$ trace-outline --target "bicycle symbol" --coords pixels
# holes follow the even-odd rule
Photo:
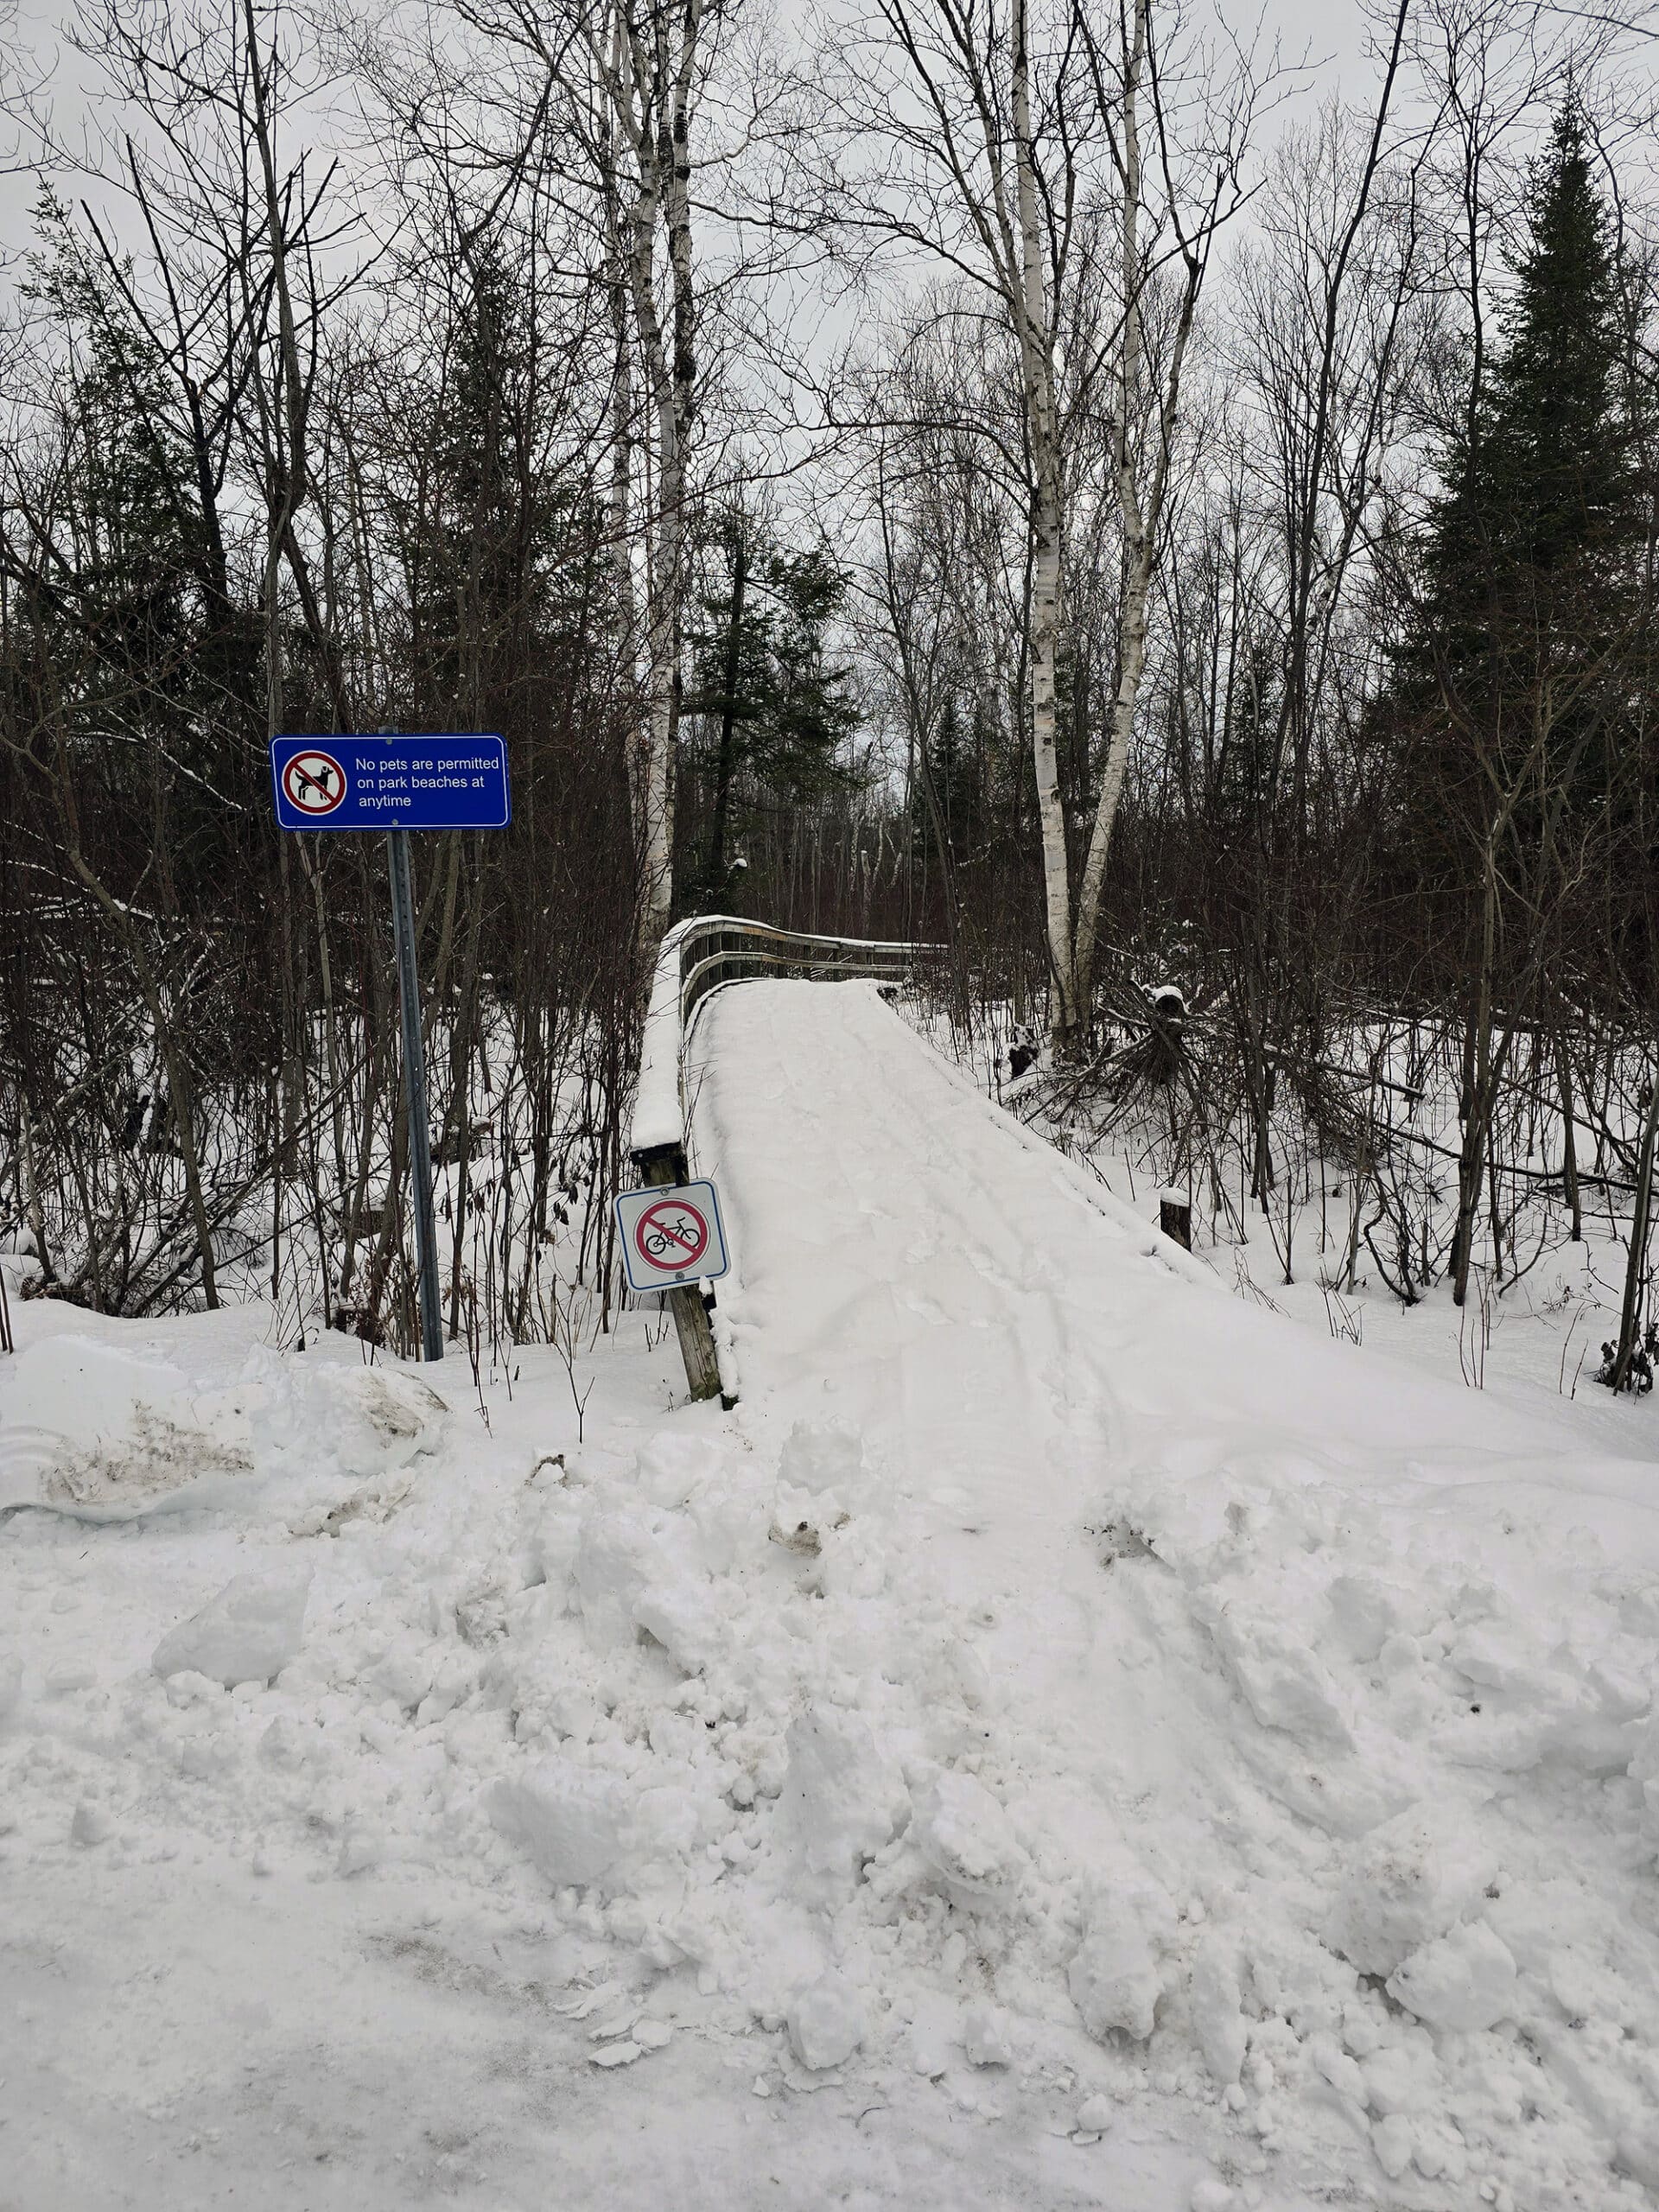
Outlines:
[[[683,1274],[695,1265],[708,1248],[709,1238],[709,1224],[697,1209],[683,1200],[660,1201],[642,1213],[634,1230],[634,1243],[640,1255],[648,1265],[665,1274]]]

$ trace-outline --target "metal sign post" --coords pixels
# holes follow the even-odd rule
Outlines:
[[[409,832],[399,828],[386,834],[391,888],[395,953],[398,981],[410,1176],[417,1265],[423,1359],[438,1361],[444,1354],[429,1146],[426,1073],[416,956],[416,938]]]
[[[399,1001],[423,1359],[442,1359],[443,1339],[431,1167],[426,1071],[416,963],[416,925],[409,833],[415,830],[492,830],[508,826],[511,812],[505,741],[497,733],[407,736],[385,732],[374,739],[346,734],[275,737],[270,748],[278,824],[286,830],[379,830],[386,833]]]

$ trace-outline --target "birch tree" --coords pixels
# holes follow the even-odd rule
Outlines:
[[[1041,843],[1045,926],[1055,1037],[1068,1040],[1076,1033],[1071,860],[1057,741],[1056,705],[1066,527],[1068,420],[1056,354],[1058,304],[1072,281],[1084,203],[1104,185],[1104,117],[1069,3],[1036,14],[1029,0],[882,0],[850,36],[841,24],[829,30],[817,80],[841,143],[823,183],[853,254],[927,261],[988,302],[1018,360],[1028,581],[1025,695]]]
[[[693,231],[693,145],[700,100],[713,65],[714,33],[731,10],[709,0],[569,0],[548,10],[531,0],[461,0],[461,16],[493,48],[529,64],[531,80],[502,86],[496,99],[509,111],[513,162],[524,164],[535,138],[556,141],[550,162],[592,233],[610,328],[609,482],[610,553],[619,625],[630,653],[637,613],[635,510],[644,501],[645,715],[628,766],[640,868],[642,938],[648,950],[666,929],[674,901],[675,767],[683,685],[681,664],[698,398],[698,286]],[[636,378],[650,432],[640,441],[635,430]],[[492,95],[481,86],[478,96],[487,111]]]
[[[704,38],[710,19],[704,0],[654,0],[638,10],[625,3],[588,21],[586,37],[603,100],[602,120],[593,139],[619,270],[626,285],[653,435],[646,583],[647,720],[633,780],[643,874],[642,925],[649,944],[667,927],[673,903],[675,766],[683,683],[681,660],[696,385],[696,305],[692,238],[692,126],[696,92],[708,61]],[[626,445],[619,454],[612,499],[620,520],[630,491]],[[620,403],[626,404],[630,348],[620,334],[616,355]],[[658,236],[667,276],[659,286]]]
[[[882,0],[853,41],[836,29],[836,57],[823,73],[845,145],[836,175],[846,235],[866,251],[927,257],[988,299],[1019,359],[1028,571],[1025,706],[1035,777],[1054,1044],[1069,1052],[1089,1027],[1090,986],[1105,865],[1145,664],[1150,588],[1162,532],[1185,358],[1217,232],[1241,199],[1240,173],[1256,93],[1249,64],[1214,71],[1205,56],[1177,107],[1170,97],[1152,0],[1129,0],[1109,46],[1077,0],[1037,12],[1029,0]],[[1066,546],[1088,497],[1082,453],[1103,404],[1110,410],[1113,492],[1124,547],[1116,687],[1100,757],[1101,787],[1091,808],[1087,772],[1075,798],[1094,823],[1079,879],[1057,740],[1057,696],[1066,635]],[[1105,311],[1078,312],[1084,295],[1103,291]],[[1178,130],[1193,138],[1190,155],[1177,147]],[[1205,72],[1221,89],[1195,91]]]
[[[1122,335],[1113,386],[1112,465],[1122,547],[1116,679],[1100,784],[1079,887],[1070,995],[1079,1021],[1087,1026],[1107,861],[1126,774],[1146,664],[1150,594],[1163,535],[1187,356],[1216,237],[1242,199],[1241,168],[1254,116],[1255,88],[1251,69],[1243,67],[1211,105],[1202,136],[1209,159],[1194,202],[1182,188],[1151,0],[1132,0],[1122,14],[1116,68],[1118,283]],[[1161,353],[1148,341],[1149,294],[1173,266],[1174,294]],[[1108,60],[1090,37],[1087,48],[1103,109],[1110,97]],[[1150,124],[1156,181],[1149,189],[1144,131]]]

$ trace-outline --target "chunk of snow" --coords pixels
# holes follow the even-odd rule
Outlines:
[[[1388,1993],[1430,2026],[1468,2033],[1489,2027],[1511,2012],[1516,1999],[1516,1969],[1513,1955],[1497,1933],[1483,1921],[1459,1927],[1414,1952],[1389,1976]]]
[[[1260,1725],[1323,1744],[1347,1746],[1352,1740],[1340,1693],[1323,1662],[1289,1622],[1234,1596],[1223,1600],[1206,1592],[1195,1608],[1208,1629],[1217,1654]]]
[[[842,1507],[851,1510],[863,1485],[866,1449],[861,1433],[845,1420],[831,1419],[798,1421],[785,1439],[779,1461],[779,1479],[788,1486],[816,1495],[832,1491]]]
[[[244,1682],[269,1682],[301,1651],[312,1570],[273,1572],[238,1573],[200,1610],[175,1628],[156,1647],[152,1662],[154,1672],[163,1678],[190,1671],[229,1688]]]
[[[103,1808],[90,1801],[83,1800],[76,1807],[71,1823],[71,1839],[82,1846],[97,1846],[111,1840],[116,1833],[115,1822]]]
[[[897,1764],[877,1744],[868,1722],[860,1713],[828,1705],[817,1705],[791,1721],[786,1732],[787,1764],[779,1802],[779,1821],[805,1867],[813,1873],[849,1885],[863,1865],[889,1841],[909,1814],[909,1796]]]
[[[989,2004],[969,2007],[963,2014],[962,2027],[963,2047],[969,2062],[977,2067],[1007,2066],[1014,2061],[1013,2026],[1006,2012]]]
[[[1332,2035],[1318,2031],[1307,2038],[1306,2050],[1319,2075],[1342,2097],[1356,2107],[1363,2107],[1365,2092],[1363,2075],[1356,2061],[1339,2047]]]
[[[1029,1861],[1001,1805],[986,1787],[970,1774],[944,1769],[918,1795],[910,1839],[943,1879],[954,1901],[960,1904],[1002,1903],[1007,1899]]]
[[[681,1573],[669,1576],[643,1592],[634,1603],[633,1616],[637,1626],[656,1640],[684,1672],[694,1675],[709,1665],[721,1651],[724,1624],[709,1585],[700,1576]]]
[[[632,1794],[619,1779],[558,1758],[549,1758],[519,1779],[501,1780],[488,1798],[491,1818],[500,1833],[522,1844],[538,1869],[556,1885],[583,1887],[602,1882],[613,1874],[633,1845]]]
[[[1415,2132],[1405,2120],[1395,2114],[1380,2120],[1372,2126],[1372,2144],[1379,2164],[1389,2179],[1397,2180],[1404,2174],[1412,2159],[1416,2145]]]
[[[263,1475],[311,1475],[322,1471],[362,1481],[402,1467],[440,1445],[448,1413],[444,1400],[423,1379],[392,1366],[343,1366],[316,1357],[268,1355],[251,1365],[251,1378],[261,1386],[251,1400],[249,1419],[255,1468]]]
[[[1194,2035],[1211,2075],[1224,2087],[1238,2082],[1246,2050],[1247,2034],[1236,1959],[1231,1948],[1217,1937],[1211,1937],[1201,1947],[1192,1964],[1191,1991],[1191,2012]]]
[[[575,1998],[555,2005],[554,2011],[562,2017],[570,2018],[579,2023],[587,2021],[596,2012],[624,1994],[624,1985],[616,1980],[608,1980],[598,1986],[581,1991]]]
[[[1156,2005],[1163,1989],[1157,1955],[1143,1928],[1127,1916],[1121,1923],[1093,1926],[1073,1957],[1068,1973],[1068,1986],[1089,2033],[1102,2041],[1113,2031],[1122,2031],[1137,2041],[1145,2041],[1152,2035]]]
[[[841,1975],[830,1970],[799,1992],[791,2004],[785,2018],[789,2040],[798,2061],[810,2070],[821,2071],[843,2063],[861,2046],[866,2031],[865,2014],[858,1996]]]
[[[1370,1569],[1337,1575],[1329,1586],[1330,1640],[1353,1664],[1370,1665],[1376,1662],[1390,1637],[1421,1635],[1432,1623],[1433,1606],[1422,1592]]]
[[[1068,1987],[1090,2033],[1102,2041],[1115,2030],[1143,2042],[1152,2034],[1156,2005],[1165,1991],[1161,1952],[1177,1922],[1173,1903],[1162,1885],[1120,1840],[1104,1854],[1085,1904],[1084,1938],[1068,1968]]]
[[[1484,1870],[1471,1855],[1467,1844],[1450,1832],[1448,1821],[1420,1807],[1409,1808],[1371,1830],[1354,1848],[1325,1923],[1323,1941],[1362,1972],[1387,1977],[1409,1953],[1448,1930],[1481,1890]]]
[[[385,1838],[377,1828],[352,1826],[343,1834],[335,1863],[336,1874],[346,1878],[370,1871],[381,1863],[385,1853]]]
[[[574,1568],[582,1617],[591,1641],[600,1649],[624,1649],[637,1641],[639,1608],[649,1596],[670,1602],[674,1584],[685,1577],[664,1541],[664,1516],[631,1502],[613,1507],[591,1506],[582,1516]]]
[[[168,1704],[176,1711],[219,1703],[226,1687],[223,1683],[190,1668],[186,1668],[165,1676],[165,1690]]]
[[[668,1433],[653,1437],[636,1455],[635,1471],[639,1488],[652,1505],[667,1511],[682,1510],[709,1479],[718,1476],[724,1456],[717,1441],[705,1435]]]
[[[1412,2031],[1413,2040],[1389,2043],[1361,2060],[1366,2106],[1380,2116],[1416,2113],[1430,2104],[1437,2093],[1437,2071],[1429,2039],[1419,2030]]]
[[[1645,1827],[1649,1836],[1659,1842],[1659,1707],[1656,1709],[1637,1733],[1635,1749],[1627,1770],[1630,1777],[1641,1789]]]

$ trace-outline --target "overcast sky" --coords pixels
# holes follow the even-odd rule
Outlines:
[[[1224,11],[1242,34],[1260,16],[1266,45],[1277,36],[1287,60],[1306,55],[1314,66],[1306,77],[1309,91],[1340,87],[1361,93],[1374,74],[1363,57],[1366,26],[1357,0],[1246,0],[1236,7],[1224,0]],[[24,77],[36,86],[38,100],[60,142],[78,147],[92,126],[117,120],[109,105],[99,98],[96,74],[77,56],[64,33],[72,13],[55,0],[16,0],[12,22]],[[0,173],[0,252],[14,253],[29,241],[36,178],[26,158],[27,143],[10,134],[20,156]],[[81,188],[70,170],[62,172],[62,188],[71,194]],[[795,13],[799,0],[781,0],[780,13]],[[8,16],[5,0],[0,0],[0,38]],[[0,149],[7,143],[0,128]]]

